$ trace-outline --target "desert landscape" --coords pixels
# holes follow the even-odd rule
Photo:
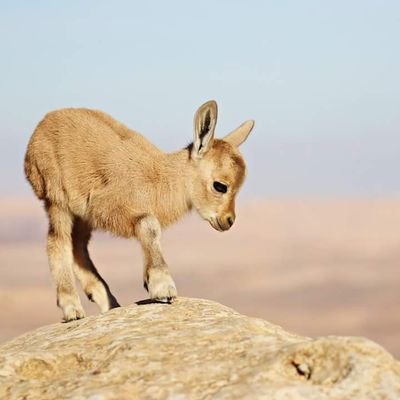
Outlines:
[[[379,343],[395,356],[400,358],[400,318],[398,312],[400,300],[400,200],[336,200],[332,199],[252,200],[247,199],[240,202],[237,209],[237,221],[231,231],[220,234],[194,214],[165,231],[163,238],[164,251],[181,296],[206,298],[217,301],[247,315],[263,318],[286,329],[306,336],[337,335],[365,336]],[[60,321],[61,315],[55,304],[55,295],[47,265],[45,249],[46,219],[40,204],[35,198],[26,196],[17,198],[3,198],[0,203],[0,342],[5,341],[31,329]],[[126,305],[147,298],[142,285],[142,254],[137,242],[111,237],[102,233],[95,233],[91,245],[91,255],[97,267],[122,305]],[[96,307],[84,298],[83,303],[89,315],[97,312]]]

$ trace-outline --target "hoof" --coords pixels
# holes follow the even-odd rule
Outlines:
[[[68,305],[68,306],[63,307],[63,313],[64,315],[63,322],[68,322],[81,319],[85,317],[85,313],[82,307],[72,305]]]
[[[149,278],[145,285],[149,293],[151,299],[163,303],[171,303],[177,296],[177,290],[174,282],[167,269],[153,269],[149,271]]]

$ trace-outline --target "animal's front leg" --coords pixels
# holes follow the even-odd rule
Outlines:
[[[135,233],[142,246],[145,255],[144,278],[144,287],[149,292],[150,298],[158,301],[167,302],[173,301],[177,296],[177,292],[175,284],[169,272],[169,269],[162,255],[160,239],[161,239],[161,228],[157,219],[153,216],[148,215],[140,219],[135,226]]]

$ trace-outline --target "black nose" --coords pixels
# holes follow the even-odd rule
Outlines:
[[[230,227],[233,225],[234,221],[232,217],[228,217],[227,220],[228,223]]]

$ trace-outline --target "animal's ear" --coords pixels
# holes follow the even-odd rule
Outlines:
[[[211,147],[213,142],[215,128],[217,120],[217,103],[212,100],[203,104],[197,111],[195,115],[194,122],[194,139],[193,148],[194,156],[198,158],[202,157]]]
[[[249,120],[240,125],[240,126],[223,138],[223,140],[237,147],[239,146],[246,140],[253,128],[255,123],[253,120]]]

